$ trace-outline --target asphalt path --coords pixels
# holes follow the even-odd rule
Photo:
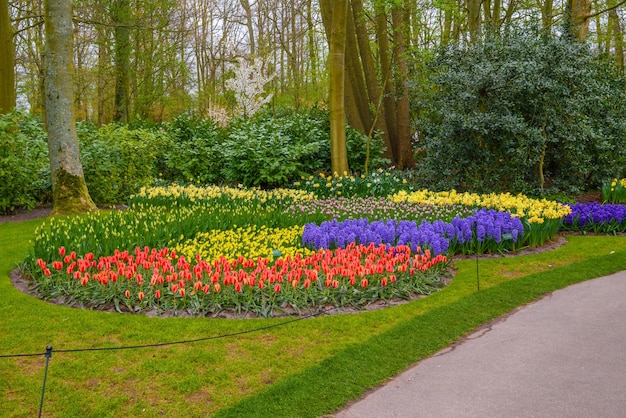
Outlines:
[[[460,342],[420,362],[335,414],[336,418],[438,417],[594,417],[626,417],[626,271],[581,283],[554,292],[479,329]]]

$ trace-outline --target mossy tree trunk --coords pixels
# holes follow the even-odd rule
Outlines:
[[[46,126],[48,138],[53,196],[53,216],[97,210],[88,192],[84,178],[75,126],[73,87],[73,45],[72,0],[46,0],[44,4],[44,19],[46,39],[45,58],[45,94]]]
[[[10,22],[9,5],[8,0],[0,0],[0,57],[2,57],[0,60],[0,114],[10,112],[15,106],[16,99],[15,90],[14,55],[13,40],[12,42],[13,32]]]

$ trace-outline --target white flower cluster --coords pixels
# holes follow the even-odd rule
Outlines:
[[[262,106],[270,101],[272,96],[271,93],[264,96],[264,86],[273,79],[274,75],[264,75],[262,70],[263,64],[262,59],[254,58],[250,61],[243,58],[239,60],[235,70],[235,77],[226,81],[227,88],[235,93],[237,104],[235,111],[238,115],[250,116],[256,113]]]

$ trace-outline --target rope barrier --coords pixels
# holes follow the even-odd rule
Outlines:
[[[56,353],[75,353],[84,352],[107,351],[113,351],[159,347],[175,345],[188,344],[204,341],[226,338],[258,332],[290,324],[292,323],[326,314],[339,308],[331,307],[311,314],[295,318],[279,323],[256,328],[249,330],[192,339],[155,343],[123,346],[111,347],[94,347],[70,349],[58,349],[53,351]],[[8,354],[0,355],[0,358],[33,357],[38,356],[46,356],[51,355],[52,349],[47,347],[46,352],[38,353],[28,353]]]

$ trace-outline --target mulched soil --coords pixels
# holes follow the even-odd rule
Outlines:
[[[16,210],[14,214],[8,215],[0,215],[0,223],[13,222],[20,222],[46,217],[51,213],[52,207],[50,206],[40,206],[42,207],[37,207],[33,210],[21,209]]]

